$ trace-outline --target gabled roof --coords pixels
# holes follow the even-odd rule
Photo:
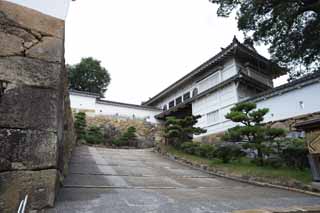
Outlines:
[[[194,77],[206,71],[211,68],[215,65],[221,65],[227,58],[241,54],[247,55],[247,56],[255,58],[267,64],[271,73],[270,73],[274,78],[279,76],[285,74],[285,71],[283,70],[266,58],[260,55],[253,49],[239,42],[235,36],[232,43],[225,48],[213,57],[180,79],[172,84],[168,87],[153,97],[149,100],[143,103],[143,105],[150,105],[171,92],[180,86],[191,80]]]

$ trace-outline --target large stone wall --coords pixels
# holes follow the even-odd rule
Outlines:
[[[74,142],[73,125],[70,107],[64,58],[64,21],[40,13],[15,4],[0,0],[0,212],[16,212],[19,203],[27,193],[29,195],[28,210],[38,210],[53,206],[59,184],[67,170],[67,164]]]

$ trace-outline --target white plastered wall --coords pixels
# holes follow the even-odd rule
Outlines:
[[[123,105],[117,105],[105,103],[96,103],[96,115],[109,115],[114,116],[125,117],[135,119],[142,119],[152,123],[157,123],[157,119],[156,121],[155,116],[161,112],[160,110],[156,110],[143,108],[134,107]]]
[[[104,103],[100,103],[96,101],[96,97],[92,96],[79,95],[75,94],[70,94],[70,99],[71,107],[75,112],[81,111],[85,111],[90,116],[102,115],[117,116],[125,118],[138,119],[142,119],[152,123],[156,123],[159,122],[155,119],[155,115],[161,113],[161,110],[154,109],[150,109],[136,106],[130,106],[123,104]]]
[[[230,108],[236,103],[238,102],[237,94],[236,90],[236,86],[234,81],[226,86],[192,103],[192,115],[199,115],[203,116],[198,120],[197,126],[206,129],[207,133],[195,137],[195,138],[210,134],[217,133],[223,131],[228,128],[235,126],[233,123],[225,119],[225,115],[229,112]],[[218,115],[217,120],[213,121],[209,121],[208,114],[216,111]]]
[[[320,82],[314,84],[292,90],[286,93],[280,94],[257,102],[257,108],[269,108],[269,113],[265,117],[265,122],[275,121],[285,119],[302,115],[316,112],[320,112]]]

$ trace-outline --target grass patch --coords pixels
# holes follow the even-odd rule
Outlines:
[[[266,166],[264,167],[258,166],[250,162],[250,160],[246,158],[242,158],[241,160],[228,163],[222,163],[221,160],[215,160],[217,159],[212,160],[185,153],[170,146],[166,146],[162,148],[169,153],[173,155],[193,162],[197,164],[205,164],[211,167],[215,168],[224,172],[231,175],[242,176],[251,176],[264,178],[273,180],[286,181],[298,181],[309,185],[312,181],[312,177],[310,169],[300,170],[284,167],[278,168],[274,168]]]

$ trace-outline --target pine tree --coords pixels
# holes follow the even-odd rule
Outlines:
[[[229,129],[225,134],[223,138],[226,140],[235,141],[248,141],[244,148],[248,148],[256,150],[257,153],[256,158],[259,165],[263,165],[266,155],[271,152],[271,146],[276,138],[281,137],[285,135],[285,130],[277,128],[266,127],[263,123],[264,117],[270,110],[266,108],[260,109],[256,109],[256,103],[240,103],[233,107],[229,113],[225,117],[230,120],[237,123],[242,124]]]
[[[183,143],[189,141],[193,138],[193,135],[198,135],[206,132],[207,131],[203,129],[198,127],[194,127],[194,125],[198,122],[197,120],[202,117],[199,115],[197,116],[187,116],[181,119],[179,119],[173,116],[170,116],[166,118],[165,126],[164,131],[164,135],[168,142],[177,147],[178,147]]]

